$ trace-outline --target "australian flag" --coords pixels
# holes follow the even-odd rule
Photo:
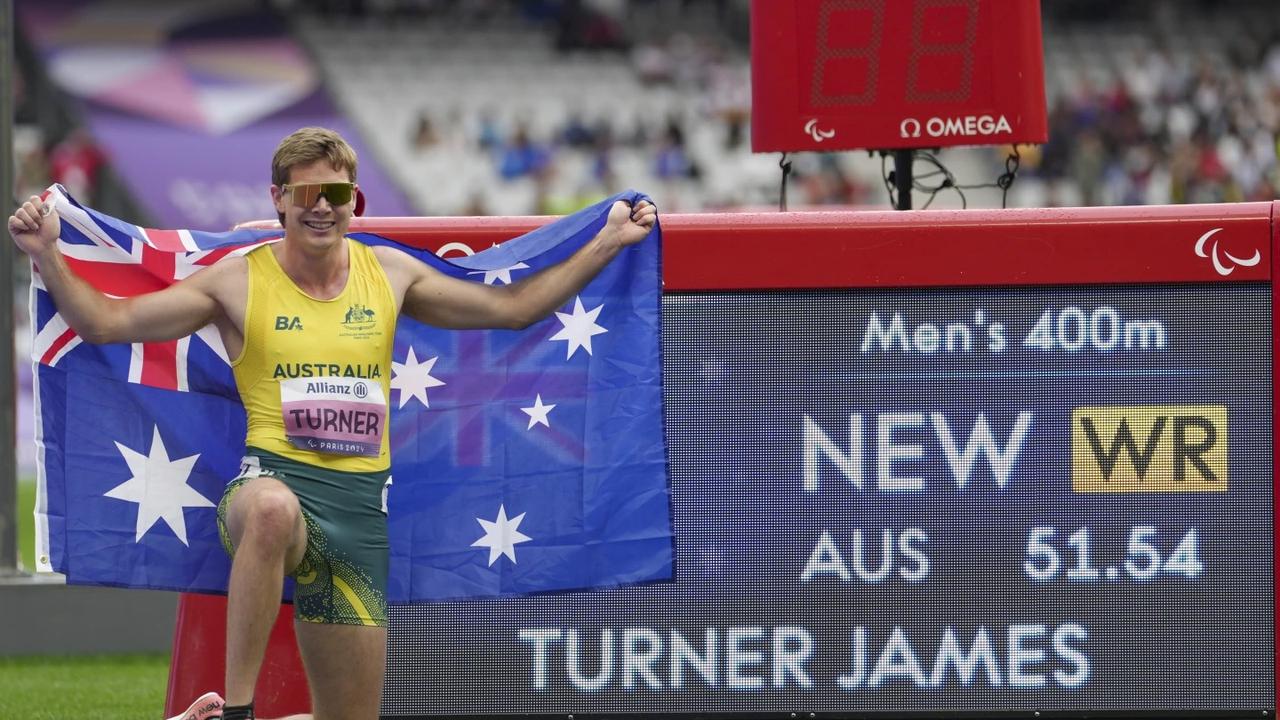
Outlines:
[[[524,331],[445,331],[401,317],[395,339],[390,380],[392,477],[385,494],[391,545],[390,601],[409,602],[601,587],[670,578],[672,569],[672,532],[660,358],[660,236],[657,228],[644,242],[626,249],[565,307]],[[245,446],[245,419],[225,350],[212,326],[175,342],[102,345],[84,343],[58,313],[36,270],[31,289],[38,471],[36,522],[39,569],[62,572],[70,583],[223,593],[230,568],[216,529],[216,505],[227,482],[236,475]],[[62,216],[61,249],[72,269],[105,294],[122,297],[161,289],[225,257],[280,238],[279,230],[241,230],[225,233],[140,228],[82,206],[56,185],[45,194]],[[508,284],[570,256],[602,229],[613,200],[639,200],[639,194],[624,193],[493,248],[453,261],[370,234],[351,236],[368,244],[394,244],[446,274],[487,284]]]

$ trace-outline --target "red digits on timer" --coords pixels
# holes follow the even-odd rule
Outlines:
[[[815,66],[811,84],[810,100],[813,107],[870,104],[876,101],[886,0],[824,0],[818,7]],[[973,50],[977,37],[979,0],[913,0],[911,42],[907,63],[905,98],[908,102],[951,102],[964,100],[970,96],[974,61]],[[831,17],[837,13],[847,13],[853,11],[869,12],[870,26],[862,44],[831,46]],[[823,88],[833,62],[837,68],[848,70],[851,65],[861,64],[865,69],[861,92],[837,94],[827,93]],[[924,34],[925,25],[931,14],[939,28],[955,29],[960,26],[960,13],[964,15],[958,41],[942,41]]]
[[[819,7],[816,37],[817,41],[815,69],[812,75],[811,100],[813,106],[867,104],[873,101],[876,93],[884,14],[884,0],[826,0]],[[837,11],[843,12],[852,10],[868,10],[871,14],[871,24],[868,44],[861,47],[830,47],[830,18]],[[829,62],[846,59],[861,59],[865,61],[866,71],[862,92],[851,94],[828,94],[822,90]]]

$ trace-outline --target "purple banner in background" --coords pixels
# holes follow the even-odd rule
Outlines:
[[[302,126],[317,125],[335,129],[350,141],[359,155],[358,182],[367,198],[367,215],[397,216],[414,215],[404,197],[361,144],[350,123],[334,114],[298,113],[289,110],[223,137],[207,137],[184,129],[141,120],[110,111],[92,112],[89,119],[93,134],[111,155],[113,165],[158,226],[224,230],[244,220],[271,219],[276,216],[269,194],[271,158],[277,144],[285,135]],[[329,105],[328,99],[317,96],[301,105]]]
[[[222,230],[243,221],[275,218],[268,191],[272,153],[282,137],[303,126],[326,126],[345,136],[359,154],[358,181],[367,199],[367,215],[400,216],[417,214],[330,99],[306,53],[277,20],[249,3],[213,3],[178,0],[170,3],[54,2],[21,2],[18,8],[22,27],[43,56],[49,74],[60,87],[81,100],[86,125],[111,164],[154,226]]]

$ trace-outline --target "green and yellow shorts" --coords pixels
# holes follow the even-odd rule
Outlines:
[[[290,575],[295,581],[293,598],[296,619],[307,622],[387,627],[386,593],[389,561],[389,547],[385,514],[382,509],[383,488],[390,471],[375,473],[341,472],[301,463],[251,447],[244,459],[239,476],[229,483],[218,506],[218,524],[223,545],[230,556],[234,554],[225,522],[231,497],[248,481],[265,476],[280,480],[298,497],[306,525],[307,543],[303,559]]]

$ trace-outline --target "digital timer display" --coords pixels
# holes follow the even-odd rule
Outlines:
[[[877,149],[1044,142],[1047,138],[1039,9],[1037,0],[754,0],[752,9],[753,147],[756,152],[868,148]]]

